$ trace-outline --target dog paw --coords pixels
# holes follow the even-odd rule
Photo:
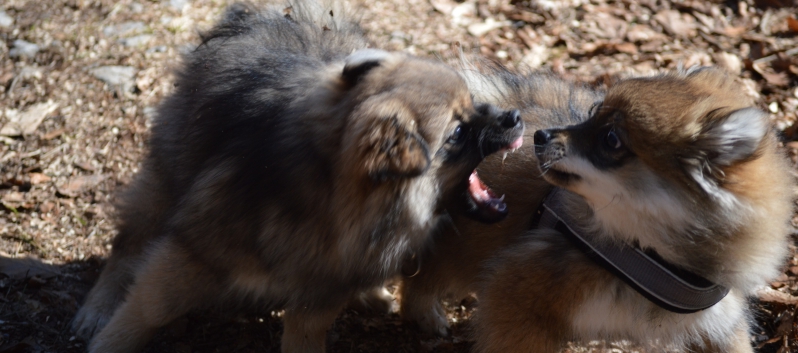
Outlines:
[[[360,293],[350,302],[349,309],[362,312],[385,313],[389,313],[398,311],[398,306],[394,297],[388,290],[381,286]]]
[[[407,321],[415,323],[419,328],[424,333],[446,337],[450,335],[450,326],[443,308],[437,300],[426,302],[426,305],[420,305],[418,302],[414,304],[406,305],[411,303],[402,303],[403,307],[401,313],[402,318]]]
[[[72,329],[78,337],[88,341],[103,328],[107,325],[113,312],[110,310],[99,308],[88,303],[80,308],[80,309],[72,321]]]

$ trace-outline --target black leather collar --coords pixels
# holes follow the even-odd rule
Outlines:
[[[591,259],[614,274],[656,305],[675,313],[692,313],[706,309],[716,304],[728,294],[729,289],[665,261],[653,251],[644,251],[638,247],[598,241],[594,235],[576,227],[562,203],[561,193],[566,191],[555,187],[543,202],[533,222],[533,227],[554,229],[566,236]]]

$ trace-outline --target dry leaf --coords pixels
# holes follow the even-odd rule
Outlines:
[[[794,315],[790,312],[785,312],[785,315],[781,317],[781,322],[780,322],[775,335],[780,336],[784,336],[789,335],[792,330],[794,319]]]
[[[91,172],[96,170],[96,169],[91,163],[87,162],[75,162],[74,165],[82,170]]]
[[[694,37],[697,33],[696,29],[697,27],[695,18],[688,14],[683,14],[676,10],[665,10],[654,15],[653,18],[662,25],[665,30],[673,35],[684,37]]]
[[[794,32],[798,32],[798,20],[794,17],[787,17],[787,24],[790,31]]]
[[[742,62],[740,58],[736,55],[724,52],[722,52],[713,57],[718,66],[724,69],[728,72],[734,75],[740,75],[742,68]]]
[[[86,176],[78,176],[71,179],[65,184],[58,188],[57,191],[61,196],[71,197],[75,197],[84,191],[92,188],[101,182],[107,176],[101,175],[90,175]]]
[[[0,135],[7,136],[15,136],[28,135],[34,132],[39,125],[46,117],[57,109],[58,105],[59,104],[52,101],[47,101],[49,102],[36,104],[30,107],[25,111],[20,113],[16,112],[9,114],[8,110],[5,112],[9,122],[0,129]]]
[[[789,85],[790,81],[786,73],[782,72],[778,73],[764,72],[759,72],[765,79],[768,83],[776,86],[780,86],[785,87]]]
[[[16,203],[20,203],[24,201],[24,196],[25,195],[20,192],[9,192],[2,197],[2,201],[5,202]]]
[[[637,24],[633,24],[627,31],[626,35],[627,39],[631,42],[639,42],[655,40],[657,39],[662,40],[666,39],[667,37],[660,33],[655,31],[648,26]]]
[[[717,32],[719,33],[729,37],[738,37],[747,32],[749,30],[745,27],[726,27]]]
[[[762,65],[755,62],[752,66],[755,71],[761,75],[769,84],[777,86],[781,86],[785,87],[789,85],[790,80],[785,72],[773,72],[762,67]]]
[[[452,13],[452,11],[458,4],[451,0],[429,0],[430,4],[432,5],[434,9],[444,14],[448,15]]]
[[[480,37],[493,30],[507,26],[513,24],[509,21],[497,21],[492,18],[488,18],[485,22],[472,24],[467,27],[469,33],[477,37]]]
[[[39,207],[40,212],[44,214],[48,213],[54,209],[55,207],[55,203],[51,201],[44,201]]]
[[[615,49],[619,52],[628,54],[633,55],[638,53],[637,47],[632,43],[624,42],[626,43],[622,43],[616,44],[614,45]]]
[[[62,135],[64,132],[65,134],[65,129],[59,129],[52,131],[45,134],[41,137],[44,140],[51,140]]]
[[[34,185],[36,185],[44,183],[50,181],[51,179],[50,177],[44,174],[40,173],[30,173],[29,178],[30,176],[30,183]]]

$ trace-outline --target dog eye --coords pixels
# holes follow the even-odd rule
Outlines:
[[[615,132],[616,131],[610,130],[606,136],[605,138],[605,142],[607,146],[611,149],[617,150],[618,149],[622,147],[622,143],[620,139]]]
[[[447,143],[452,144],[456,144],[460,142],[464,139],[465,135],[465,129],[462,125],[458,125],[452,133],[447,140]]]

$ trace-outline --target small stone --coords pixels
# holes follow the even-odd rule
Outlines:
[[[721,52],[714,58],[719,67],[723,68],[728,72],[734,75],[740,75],[742,68],[742,62],[738,56],[736,55],[724,52]]]
[[[12,27],[10,26],[14,23],[14,19],[8,15],[5,11],[0,11],[0,27],[7,28]]]
[[[134,79],[137,72],[135,68],[128,66],[102,66],[90,70],[90,73],[110,86],[120,88],[126,92],[132,92],[135,87]]]
[[[144,9],[143,5],[137,2],[133,2],[135,3],[131,3],[129,6],[130,11],[134,13],[142,13]]]
[[[122,36],[140,33],[146,29],[146,25],[142,22],[125,22],[117,25],[107,26],[103,28],[103,34],[107,36]]]
[[[777,102],[773,102],[768,105],[768,108],[771,113],[778,113],[779,109],[778,103]]]
[[[9,57],[24,57],[33,58],[39,52],[40,48],[37,44],[31,43],[24,40],[19,39],[14,41],[14,46],[9,52]]]
[[[123,38],[118,41],[121,45],[131,47],[135,47],[142,46],[150,42],[154,37],[153,35],[143,34],[145,35],[140,35],[128,38]]]
[[[479,37],[493,30],[507,26],[513,24],[509,21],[497,21],[492,18],[488,18],[485,22],[481,23],[477,23],[467,26],[468,32],[477,37]]]
[[[149,48],[146,52],[149,53],[159,53],[166,52],[168,48],[166,47],[168,46],[160,45],[162,46],[157,46]]]
[[[188,0],[169,0],[169,5],[175,9],[179,11],[182,11],[184,7],[188,5],[191,2]]]

